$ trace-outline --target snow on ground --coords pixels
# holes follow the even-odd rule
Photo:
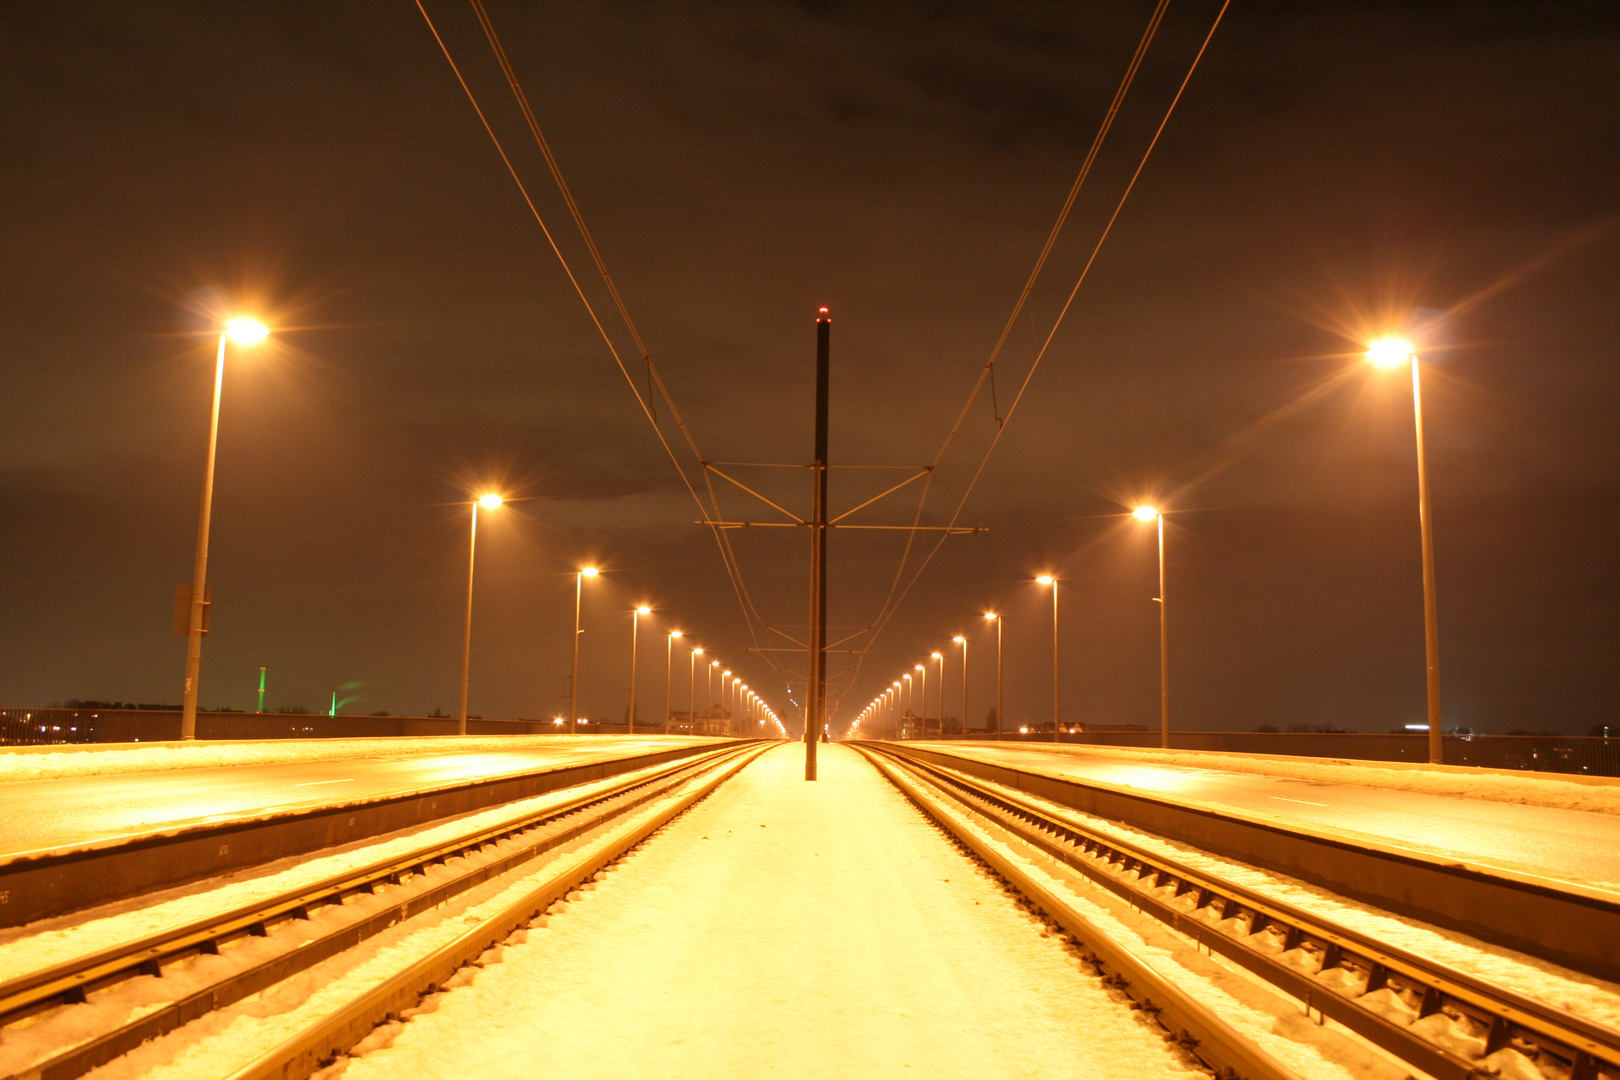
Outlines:
[[[431,1009],[375,1034],[363,1055],[342,1065],[345,1078],[451,1077],[758,1077],[774,1071],[801,1077],[999,1077],[1170,1078],[1208,1075],[1173,1049],[1143,1014],[1132,1011],[974,863],[940,838],[888,783],[846,747],[824,747],[819,783],[803,783],[799,756],[789,747],[768,754],[622,862],[586,897],[503,951],[501,963],[469,973],[460,989],[428,999]]]
[[[996,760],[995,749],[1037,750],[1050,753],[1265,775],[1332,784],[1345,784],[1555,808],[1620,814],[1620,778],[1592,777],[1561,779],[1546,773],[1518,773],[1469,767],[1224,753],[1205,751],[1172,751],[1087,745],[977,742],[922,742],[909,744],[990,761]]]
[[[399,857],[428,844],[447,841],[471,831],[498,826],[656,771],[664,766],[653,766],[607,779],[554,791],[447,821],[359,841],[325,852],[293,856],[265,865],[62,916],[0,930],[0,971],[14,976],[177,927],[221,911],[262,900],[386,859]],[[382,905],[398,902],[396,893]]]
[[[991,783],[1011,795],[1034,803],[1052,815],[1178,861],[1184,865],[1253,890],[1415,954],[1443,963],[1499,986],[1558,1007],[1620,1031],[1620,984],[1579,973],[1551,962],[1352,900],[1292,877],[1217,856],[1105,819],[1091,816],[1024,792]]]
[[[242,741],[170,742],[147,745],[126,744],[50,747],[0,747],[0,783],[106,774],[383,757],[413,754],[519,750],[538,747],[558,747],[576,750],[601,750],[607,756],[650,751],[659,747],[719,742],[710,737],[664,736],[513,735],[509,736],[404,736],[372,738]]]
[[[496,915],[544,881],[565,858],[600,841],[599,831],[556,847],[529,864],[478,886],[417,917],[379,933],[348,950],[230,1006],[208,1014],[85,1075],[90,1080],[214,1080],[231,1075],[328,1014],[361,996],[391,975],[458,937],[471,926]],[[653,803],[608,828],[628,827],[659,812]],[[502,950],[497,947],[479,959],[486,963],[499,963]],[[330,918],[335,912],[325,907],[312,912],[312,919]],[[201,957],[192,962],[200,966],[222,957]],[[524,930],[507,940],[521,940]],[[454,1069],[445,1076],[464,1075]],[[430,1009],[436,997],[423,1004]]]

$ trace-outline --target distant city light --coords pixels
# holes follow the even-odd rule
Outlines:
[[[1405,730],[1423,732],[1427,732],[1429,729],[1429,725],[1425,723],[1423,724],[1404,724]]]

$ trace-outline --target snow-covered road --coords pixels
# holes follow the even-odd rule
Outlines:
[[[368,1039],[367,1053],[338,1066],[353,1080],[447,1077],[754,1077],[773,1072],[804,1077],[1173,1077],[1208,1075],[1173,1050],[1145,1014],[1133,1012],[1036,919],[1015,905],[995,881],[938,835],[913,807],[850,749],[823,747],[820,782],[804,783],[796,747],[775,749],[626,859],[598,885],[455,990],[429,998],[426,1009]]]

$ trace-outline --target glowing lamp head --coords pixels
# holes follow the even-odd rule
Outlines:
[[[596,577],[599,573],[599,569],[593,566],[589,566],[580,569],[579,574],[584,577]]]
[[[715,666],[719,666],[719,660],[715,660],[710,662],[711,667]]]
[[[243,346],[251,346],[259,343],[269,335],[269,328],[255,318],[237,317],[227,320],[224,329],[225,336],[236,345]]]
[[[477,501],[478,505],[486,509],[493,509],[498,508],[503,505],[504,499],[500,495],[493,493],[488,493],[479,497]]]
[[[1132,511],[1132,515],[1139,520],[1145,522],[1155,520],[1159,515],[1158,509],[1149,505],[1142,505],[1137,507]]]
[[[1047,587],[1055,583],[1055,578],[1051,575],[1041,575],[1036,578],[1036,582]]]
[[[649,606],[645,605],[640,605],[635,610],[638,615],[645,615],[650,614],[651,610]]]
[[[914,665],[914,670],[920,671],[924,671],[924,665],[919,663]]]
[[[693,651],[693,655],[703,655],[705,650],[701,647],[696,647]]]
[[[1373,342],[1366,351],[1366,358],[1378,367],[1389,369],[1398,367],[1414,357],[1414,349],[1410,341],[1397,337],[1386,337]]]
[[[675,638],[681,638],[684,636],[682,631],[678,630],[672,630],[669,635],[672,639]]]
[[[733,673],[729,670],[723,670],[722,673],[723,676],[729,676]]]
[[[965,643],[965,636],[961,635],[957,635],[952,638],[952,642],[959,643]]]
[[[987,620],[990,621],[996,620],[1000,616],[994,612],[986,612],[983,617]]]

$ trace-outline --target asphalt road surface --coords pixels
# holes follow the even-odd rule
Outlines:
[[[1450,796],[1085,755],[1083,751],[1013,745],[934,743],[931,748],[1043,773],[1105,783],[1179,801],[1191,801],[1279,818],[1305,826],[1326,826],[1482,866],[1500,867],[1562,880],[1620,888],[1620,815],[1532,806]]]

